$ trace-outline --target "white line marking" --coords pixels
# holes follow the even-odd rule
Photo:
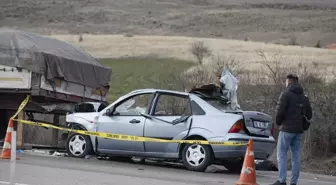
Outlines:
[[[10,182],[0,181],[0,184],[10,184]],[[27,185],[29,184],[16,183],[14,184],[17,185]]]

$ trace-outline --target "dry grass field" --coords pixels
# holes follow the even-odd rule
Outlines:
[[[336,50],[332,50],[308,47],[296,46],[287,46],[258,42],[244,41],[225,39],[203,38],[170,36],[139,36],[135,35],[131,37],[123,35],[82,35],[83,40],[79,43],[79,35],[52,35],[52,37],[69,42],[73,44],[81,47],[97,58],[111,58],[134,57],[146,57],[150,58],[157,57],[182,59],[180,60],[196,61],[190,51],[192,44],[198,41],[204,41],[205,45],[212,51],[212,57],[205,58],[204,67],[212,67],[214,62],[213,57],[223,57],[236,60],[240,65],[252,70],[259,70],[262,66],[262,59],[259,54],[259,50],[263,51],[270,59],[276,55],[281,56],[280,60],[285,65],[292,65],[296,68],[300,63],[305,66],[311,66],[316,63],[320,69],[327,72],[327,75],[331,75],[336,65]]]

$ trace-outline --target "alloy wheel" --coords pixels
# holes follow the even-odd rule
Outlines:
[[[85,138],[83,136],[79,135],[73,135],[69,142],[69,149],[72,155],[73,154],[75,156],[79,156],[83,154],[85,152],[87,144]]]
[[[192,166],[198,166],[202,164],[206,157],[206,153],[204,148],[200,145],[196,144],[189,146],[186,152],[186,158],[188,163]]]

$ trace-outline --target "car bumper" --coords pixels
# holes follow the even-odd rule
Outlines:
[[[247,146],[230,146],[212,145],[213,152],[216,159],[238,158],[244,158],[246,152]],[[262,159],[260,160],[266,159],[272,154],[275,148],[275,142],[273,138],[269,139],[270,138],[263,139],[257,138],[251,138],[252,139],[253,139],[254,149],[255,159]],[[212,138],[212,139],[208,141],[222,142],[226,141],[235,142],[248,142],[249,138],[232,138],[228,139],[222,138]]]

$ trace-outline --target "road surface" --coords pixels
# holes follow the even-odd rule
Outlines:
[[[60,157],[25,154],[20,154],[20,159],[16,163],[16,167],[15,182],[19,185],[99,185],[189,185],[215,185],[234,184],[239,179],[239,175],[235,174],[231,174],[222,167],[214,166],[209,167],[206,173],[192,172],[185,169],[180,165],[157,162],[148,162],[144,164],[128,162],[119,162],[106,160],[88,159],[78,159],[66,157]],[[308,174],[302,174],[300,184],[311,185],[336,185],[336,177],[331,177]],[[0,185],[5,184],[9,184],[9,170],[10,165],[8,160],[0,160]],[[261,185],[270,184],[276,180],[276,173],[272,172],[257,172],[257,182]]]

